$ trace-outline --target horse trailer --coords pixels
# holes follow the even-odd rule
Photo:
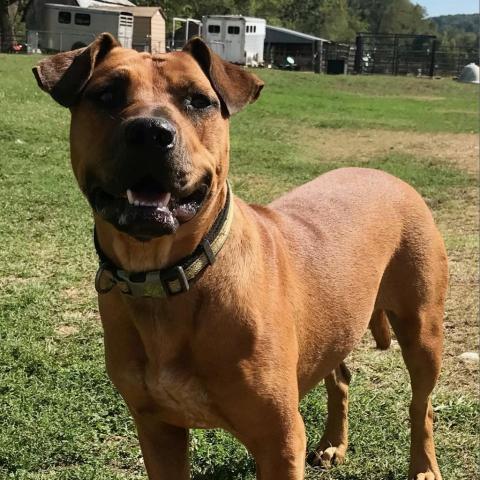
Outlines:
[[[75,6],[46,3],[44,9],[42,27],[39,31],[29,31],[28,43],[35,50],[46,52],[65,51],[83,47],[92,42],[97,35],[103,32],[109,32],[114,35],[125,48],[132,48],[134,17],[132,12],[116,9],[83,8]]]
[[[264,61],[263,56],[264,46],[266,31],[266,23],[265,19],[232,15],[207,15],[202,18],[202,37],[212,50],[221,56],[224,60],[241,65],[255,66],[262,65]]]

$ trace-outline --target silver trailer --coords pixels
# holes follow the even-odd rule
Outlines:
[[[88,45],[99,34],[103,32],[111,32],[125,48],[131,48],[132,44],[134,17],[132,12],[126,10],[114,9],[85,8],[56,4],[45,4],[43,15],[43,24],[41,30],[28,32],[28,43],[33,51],[65,51],[82,47]]]
[[[251,66],[257,66],[262,65],[264,61],[263,56],[266,31],[266,23],[265,19],[232,15],[210,15],[202,17],[202,34],[203,38],[210,48],[218,54],[224,59],[233,63]]]

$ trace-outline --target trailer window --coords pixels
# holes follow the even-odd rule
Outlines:
[[[70,12],[60,11],[58,14],[58,23],[66,24],[70,24],[71,22],[71,14]]]
[[[240,33],[240,27],[236,26],[229,26],[228,29],[228,34],[233,34],[235,35]]]
[[[75,24],[78,25],[82,25],[86,26],[90,25],[90,15],[88,14],[78,13],[76,14],[75,15]]]
[[[210,24],[208,28],[208,32],[211,33],[220,33],[220,25],[212,24]]]

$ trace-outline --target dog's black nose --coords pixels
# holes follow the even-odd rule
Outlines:
[[[166,119],[157,117],[139,117],[128,120],[125,126],[125,138],[128,145],[135,146],[146,146],[160,148],[166,150],[172,149],[175,145],[176,133],[175,127]]]

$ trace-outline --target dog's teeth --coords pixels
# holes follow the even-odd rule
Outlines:
[[[163,198],[162,199],[158,201],[158,207],[167,206],[169,202],[171,197],[171,193],[167,192],[168,193],[165,193]]]
[[[133,191],[127,188],[126,194],[128,201],[130,205],[146,207],[151,207],[163,209],[167,206],[171,198],[171,193],[165,193],[161,194],[159,200],[151,200],[139,199]]]

